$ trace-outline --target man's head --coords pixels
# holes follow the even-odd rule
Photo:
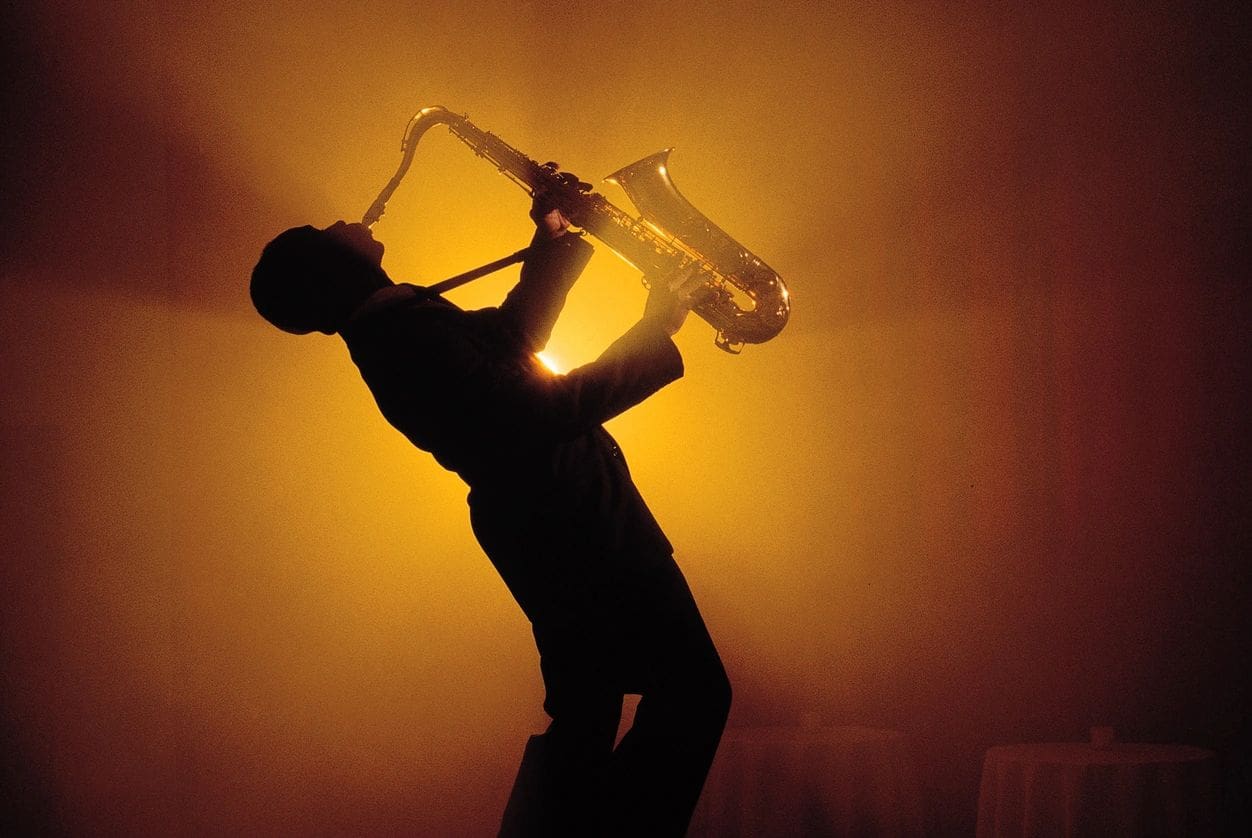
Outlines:
[[[384,246],[375,240],[367,226],[340,221],[322,230],[307,226],[289,229],[279,235],[265,247],[251,277],[250,292],[254,306],[265,319],[280,329],[297,335],[317,331],[329,334],[337,332],[357,306],[376,289],[392,283],[380,266]]]

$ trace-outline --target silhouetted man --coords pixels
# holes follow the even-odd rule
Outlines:
[[[501,835],[589,835],[678,836],[684,834],[722,732],[731,700],[724,669],[666,539],[631,480],[622,452],[601,425],[682,375],[682,359],[671,338],[686,318],[696,288],[683,276],[654,284],[641,319],[593,362],[560,376],[550,373],[534,355],[545,345],[566,297],[594,249],[582,237],[566,234],[569,221],[538,199],[531,213],[538,227],[519,280],[500,307],[466,311],[418,287],[392,283],[381,267],[383,248],[363,225],[339,222],[323,230],[305,226],[286,231],[266,246],[252,276],[251,295],[257,310],[273,325],[292,333],[340,334],[387,421],[468,483],[471,526],[479,542],[532,624],[540,655],[550,727],[529,742],[502,825]],[[614,750],[624,694],[641,694],[634,724]]]

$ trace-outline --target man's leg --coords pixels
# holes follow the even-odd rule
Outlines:
[[[546,693],[544,708],[552,720],[545,734],[530,738],[502,823],[500,838],[528,838],[600,835],[606,807],[609,764],[621,715],[623,694],[604,678],[605,653],[583,629],[538,634]]]
[[[614,752],[610,775],[615,799],[612,834],[627,836],[683,836],[700,795],[727,718],[731,699],[730,683],[686,582],[672,558],[665,565],[641,575],[628,587],[628,606],[633,624],[627,627],[628,656],[639,679],[640,700],[633,725]]]

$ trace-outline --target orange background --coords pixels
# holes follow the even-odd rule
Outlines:
[[[982,753],[992,743],[1086,738],[1089,725],[1113,725],[1123,740],[1188,742],[1220,750],[1232,822],[1248,785],[1248,431],[1247,25],[1242,16],[1172,2],[1102,10],[1078,4],[684,3],[267,4],[142,2],[26,4],[6,21],[2,345],[3,539],[0,717],[5,819],[66,834],[493,834],[526,736],[542,727],[541,690],[529,628],[470,536],[461,485],[383,423],[337,338],[281,335],[251,312],[245,282],[262,244],[286,226],[359,218],[399,162],[400,129],[417,107],[443,103],[534,156],[593,179],[669,145],[672,176],[695,205],[783,274],[793,291],[794,319],[781,336],[734,359],[715,350],[709,327],[694,319],[679,336],[688,376],[611,425],[696,591],[738,691],[731,724],[789,722],[811,713],[830,723],[895,727],[911,737],[936,834],[969,834]],[[394,278],[430,282],[517,249],[529,236],[526,196],[436,128],[376,230]],[[600,247],[548,349],[566,367],[589,360],[637,317],[645,299],[636,275]],[[498,302],[515,272],[453,293],[467,307]]]

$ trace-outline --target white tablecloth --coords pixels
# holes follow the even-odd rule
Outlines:
[[[1214,834],[1216,762],[1214,753],[1189,746],[1116,744],[1103,749],[1080,743],[1043,743],[993,747],[985,754],[978,813],[977,838],[1007,838],[1011,836],[1089,836],[1105,838],[1120,836],[1204,836]]]
[[[917,776],[902,733],[861,727],[769,727],[727,729],[688,834],[694,838],[750,838],[840,836],[916,836],[922,834],[922,808]]]

